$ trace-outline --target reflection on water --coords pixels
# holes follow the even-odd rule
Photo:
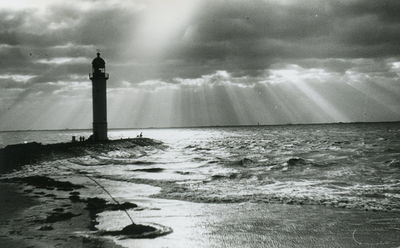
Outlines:
[[[173,227],[173,233],[154,239],[142,239],[136,240],[124,239],[115,241],[126,247],[245,247],[379,247],[396,247],[400,242],[398,231],[400,223],[400,216],[393,219],[393,214],[377,212],[367,214],[359,211],[343,210],[336,208],[323,208],[316,206],[281,205],[257,203],[211,204],[156,200],[156,205],[160,207],[159,209],[148,208],[141,211],[131,212],[137,222],[142,224],[157,223],[167,226]],[[108,212],[100,215],[100,228],[106,228],[116,220],[125,219],[121,212]]]
[[[370,124],[291,125],[286,126],[226,127],[204,128],[162,129],[148,129],[143,132],[144,136],[165,142],[161,145],[127,148],[123,147],[99,153],[88,151],[86,156],[57,161],[58,168],[73,168],[108,180],[148,184],[162,188],[157,197],[203,202],[255,202],[324,205],[357,209],[388,211],[400,211],[400,146],[399,142],[400,130],[400,123],[376,123]],[[109,137],[116,139],[137,136],[139,130],[116,130],[110,132]],[[49,136],[49,132],[33,132],[32,136],[43,137]],[[70,135],[71,131],[64,131],[63,135]],[[44,164],[44,173],[50,173]],[[33,171],[39,171],[39,165]],[[76,132],[77,137],[83,135]]]
[[[94,178],[120,202],[133,202],[141,206],[130,213],[138,224],[147,224],[151,223],[172,228],[174,233],[152,240],[117,240],[127,247],[361,247],[394,247],[399,244],[400,216],[400,129],[399,123],[377,123],[371,124],[294,125],[286,126],[232,127],[165,129],[151,129],[143,131],[144,136],[162,141],[163,144],[151,146],[117,147],[113,150],[98,152],[88,150],[85,156],[59,160],[27,166],[22,170],[5,177],[17,177],[41,175],[87,185],[81,192],[81,198],[94,196],[110,200],[103,190],[75,173],[79,171]],[[10,144],[19,139],[49,143],[69,141],[71,135],[88,136],[87,132],[74,131],[18,132],[19,138],[8,139],[11,133],[0,133],[3,144]],[[100,230],[117,230],[131,223],[122,211],[109,211],[99,214]],[[134,137],[143,130],[116,130],[110,132],[109,137],[115,139]]]

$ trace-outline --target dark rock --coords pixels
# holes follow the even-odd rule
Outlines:
[[[78,202],[80,201],[80,197],[76,195],[71,195],[73,196],[69,196],[69,200],[70,198],[71,202],[75,202],[73,203]]]
[[[165,169],[161,168],[148,168],[144,169],[136,169],[132,171],[150,172],[154,172],[152,173],[157,172],[161,172]]]
[[[224,175],[213,175],[211,178],[214,180],[225,178],[227,177]]]
[[[174,171],[177,173],[183,175],[188,175],[192,173],[190,172],[178,171]]]
[[[140,237],[140,235],[147,233],[156,232],[157,230],[156,228],[149,226],[138,224],[134,224],[134,223],[128,226],[127,226],[120,231],[110,231],[104,232],[101,234],[106,235],[111,235],[115,236],[118,235],[135,236]]]
[[[107,203],[104,199],[96,198],[88,198],[87,200],[87,204],[86,208],[89,212],[90,217],[92,221],[89,227],[90,230],[98,230],[94,227],[99,223],[96,220],[96,215],[101,212],[108,210],[114,211],[117,210],[125,210],[138,207],[136,204],[132,203],[126,202],[122,204],[107,204]]]
[[[104,200],[99,198],[89,198],[87,201],[87,205],[86,209],[97,212],[97,213],[102,212],[108,210],[125,210],[138,207],[136,204],[127,202],[120,204],[106,204],[108,203]]]
[[[84,187],[80,185],[76,185],[69,182],[65,182],[57,181],[47,177],[41,176],[29,176],[31,177],[16,178],[11,180],[13,180],[20,181],[26,183],[26,184],[34,186],[38,188],[42,188],[46,189],[51,188],[57,188],[58,190],[71,191],[75,189],[83,188]]]
[[[37,230],[44,231],[54,230],[54,228],[53,227],[49,225],[46,225],[41,227]]]
[[[241,161],[241,165],[244,166],[245,166],[249,164],[253,163],[253,160],[247,158],[243,158]]]
[[[101,212],[105,210],[105,205],[106,207],[107,203],[105,200],[95,197],[97,198],[88,198],[87,200],[87,204],[86,209],[88,209],[90,211],[96,211]]]
[[[156,228],[149,226],[133,224],[129,225],[122,229],[121,234],[125,235],[138,234],[142,234],[146,232],[153,232],[157,230]]]
[[[46,218],[43,222],[46,223],[52,223],[60,221],[68,220],[74,217],[78,216],[80,215],[75,215],[70,212],[65,212],[67,213],[53,213]]]
[[[287,163],[289,166],[302,165],[306,164],[306,160],[305,160],[301,158],[292,158],[288,160]]]
[[[234,179],[238,177],[238,174],[237,173],[233,173],[229,175],[230,180],[231,179]]]
[[[9,234],[14,235],[23,235],[22,231],[18,230],[12,230],[8,232]]]
[[[125,210],[134,208],[138,207],[137,205],[133,203],[125,202],[125,203],[118,205],[114,205],[114,204],[111,206],[117,206],[116,210]]]

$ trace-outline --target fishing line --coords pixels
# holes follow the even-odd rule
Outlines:
[[[105,189],[100,183],[93,178],[84,173],[81,173],[79,170],[77,173],[86,177],[91,180],[95,183],[108,194],[113,201],[124,211],[130,220],[131,220],[132,224],[135,224],[132,218],[129,214],[126,209],[122,208],[121,204],[112,196],[110,192]]]
[[[130,220],[131,220],[132,224],[135,224],[132,218],[129,214],[126,209],[124,209],[120,203],[114,198],[108,190],[106,190],[104,186],[103,186],[96,180],[92,177],[88,175],[87,174],[80,171],[81,170],[71,168],[65,165],[62,166],[64,167],[75,172],[75,173],[83,176],[91,180],[92,181],[102,189],[120,208],[121,209],[123,210]],[[61,166],[54,166],[59,168]]]

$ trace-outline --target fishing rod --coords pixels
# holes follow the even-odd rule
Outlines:
[[[89,179],[95,183],[108,194],[113,201],[124,211],[130,220],[131,220],[132,224],[135,224],[132,218],[129,214],[125,208],[122,208],[122,205],[112,196],[110,192],[105,189],[100,183],[93,178],[89,176],[85,173],[82,173],[78,170],[76,170],[78,174],[82,175]],[[71,169],[74,170],[76,169]]]
[[[71,168],[65,165],[62,165],[66,168],[73,171],[78,174],[83,176],[91,180],[92,181],[102,189],[120,208],[119,209],[123,210],[128,217],[132,223],[133,224],[135,224],[132,218],[125,208],[123,208],[121,204],[113,197],[109,191],[96,180],[92,177],[87,174],[80,171],[81,170]],[[59,167],[61,166],[57,166],[55,167]]]

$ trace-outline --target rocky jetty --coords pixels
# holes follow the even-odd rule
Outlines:
[[[101,152],[104,151],[108,151],[123,148],[127,148],[137,146],[159,145],[161,142],[146,138],[135,138],[131,139],[110,140],[98,142],[90,141],[49,144],[44,145],[36,142],[32,142],[23,144],[9,145],[2,149],[0,149],[0,175],[15,170],[24,165],[39,162],[44,160],[49,161],[64,158],[69,158],[86,155],[88,150]]]

